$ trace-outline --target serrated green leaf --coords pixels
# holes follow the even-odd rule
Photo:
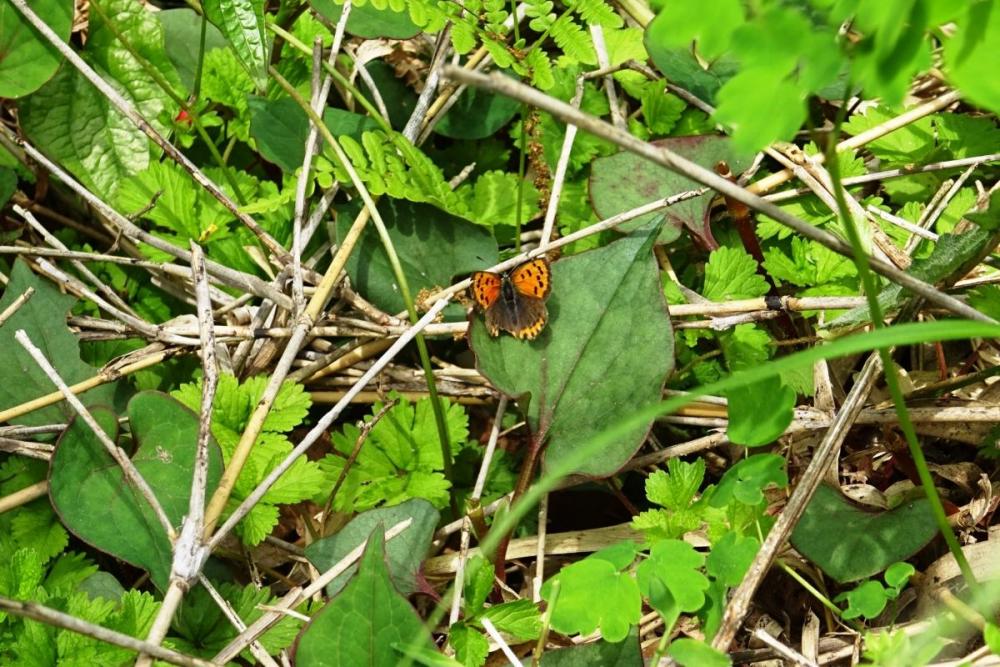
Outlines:
[[[705,285],[702,296],[712,301],[722,301],[753,298],[765,295],[769,289],[765,279],[757,273],[757,262],[743,249],[726,247],[722,247],[712,252],[705,268]]]
[[[732,466],[723,476],[710,499],[710,504],[715,507],[722,507],[734,501],[753,506],[761,503],[764,499],[763,490],[772,484],[782,488],[788,484],[788,478],[785,470],[786,462],[782,456],[764,453],[752,455]]]
[[[560,588],[551,610],[551,626],[558,631],[568,634],[589,634],[599,628],[607,641],[620,641],[626,637],[631,626],[639,621],[641,603],[638,586],[630,574],[620,572],[610,562],[600,559],[586,558],[563,568],[556,576],[543,583],[541,596],[552,604],[552,585],[557,579],[560,583]]]
[[[536,604],[527,599],[522,599],[495,605],[488,608],[478,618],[485,618],[491,621],[498,630],[512,636],[519,642],[538,640],[542,629],[541,614]]]
[[[455,656],[460,663],[466,667],[480,667],[485,664],[489,651],[489,643],[486,637],[481,633],[460,622],[453,625],[449,628],[448,642],[455,651]]]
[[[699,458],[692,463],[686,462],[678,458],[672,458],[667,461],[668,471],[658,470],[653,472],[646,480],[645,487],[647,498],[651,501],[667,509],[676,510],[685,508],[690,505],[701,486],[705,472],[705,461]]]

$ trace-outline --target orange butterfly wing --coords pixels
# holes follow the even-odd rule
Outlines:
[[[502,280],[500,276],[494,273],[486,272],[475,272],[472,277],[471,289],[473,298],[478,305],[483,309],[487,309],[495,303],[500,294]]]
[[[547,260],[540,257],[525,263],[516,268],[510,275],[510,279],[517,291],[526,296],[544,300],[548,297],[551,290],[551,269]]]

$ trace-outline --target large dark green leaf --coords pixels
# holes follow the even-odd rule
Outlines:
[[[472,140],[484,139],[491,136],[512,119],[520,106],[520,102],[504,96],[492,94],[481,90],[470,88],[463,92],[455,104],[434,128],[437,133],[450,138]]]
[[[247,100],[251,113],[251,132],[263,157],[289,172],[301,168],[304,156],[304,147],[309,128],[308,117],[295,101],[289,98],[282,98],[275,100],[251,96]],[[335,138],[347,135],[360,141],[363,131],[379,129],[379,125],[369,117],[339,109],[327,108],[323,116],[324,122]]]
[[[395,11],[389,6],[380,9],[371,3],[353,5],[344,30],[351,35],[367,39],[383,38],[398,39],[409,39],[420,33],[420,27],[413,23],[406,11]],[[338,23],[343,11],[343,5],[330,0],[311,0],[312,7],[321,15],[334,24]]]
[[[704,67],[693,54],[690,48],[677,47],[673,46],[673,40],[663,34],[672,30],[667,16],[662,14],[648,24],[644,37],[645,46],[654,64],[671,82],[689,91],[702,100],[714,105],[716,101],[716,94],[723,84],[735,75],[738,70],[737,60],[729,54],[723,54]]]
[[[167,55],[175,67],[181,80],[190,91],[194,89],[201,44],[201,25],[203,18],[190,8],[178,8],[157,12],[156,16],[162,25],[165,36],[165,47]],[[215,26],[210,23],[206,26],[205,51],[227,46],[226,40]]]
[[[88,426],[81,419],[75,419],[60,439],[50,465],[50,497],[64,524],[81,539],[98,549],[149,571],[153,582],[162,590],[166,588],[171,564],[171,544],[146,500],[123,478],[123,473]],[[142,392],[133,397],[127,407],[132,438],[137,447],[132,460],[155,494],[171,522],[177,527],[188,510],[198,426],[198,417],[177,400],[158,392]],[[222,469],[222,457],[217,445],[211,439],[209,448],[208,495],[216,488]],[[118,433],[117,417],[107,409],[94,409],[93,414],[106,433],[114,439]]]
[[[928,501],[924,498],[910,500],[890,511],[874,512],[857,507],[836,489],[821,484],[791,536],[791,542],[800,553],[821,568],[825,573],[841,583],[854,581],[877,574],[893,563],[907,559],[925,546],[938,533]]]
[[[592,164],[590,189],[592,203],[596,214],[601,218],[606,218],[661,198],[698,188],[700,184],[632,153],[624,151],[613,155],[596,159]],[[716,135],[704,135],[657,140],[653,144],[670,150],[710,170],[720,161],[726,161],[733,173],[739,173],[749,165],[749,160],[734,153],[727,137]],[[619,229],[631,230],[646,225],[656,218],[664,221],[658,242],[669,243],[679,236],[682,224],[699,236],[704,233],[704,218],[714,193],[707,194],[678,203],[661,213],[651,213],[623,225]]]
[[[405,531],[387,543],[386,549],[389,569],[394,585],[406,596],[415,589],[415,580],[421,564],[428,551],[433,533],[439,519],[439,512],[426,500],[416,498],[392,507],[372,509],[358,515],[336,534],[313,542],[306,549],[306,557],[321,571],[329,569],[370,536],[377,526],[388,528],[411,517],[414,521]],[[327,584],[327,595],[333,597],[344,587],[357,570],[357,566],[353,566]]]
[[[35,289],[33,297],[0,327],[0,367],[5,377],[17,378],[17,382],[0,382],[0,410],[12,407],[55,391],[54,385],[13,336],[22,328],[69,385],[91,378],[97,374],[97,369],[81,361],[79,343],[65,323],[68,312],[75,302],[75,298],[64,294],[47,280],[38,279],[24,262],[19,260],[15,264],[8,284],[0,301],[0,313],[29,288]],[[66,402],[60,402],[11,420],[12,424],[37,425],[67,422],[75,413]],[[103,404],[110,406],[114,401],[114,384],[106,384],[79,395],[85,405]]]
[[[448,286],[454,276],[496,264],[498,256],[497,245],[489,230],[443,212],[433,206],[384,197],[378,204],[414,298],[421,289]],[[347,264],[347,271],[355,288],[370,301],[387,312],[396,313],[406,308],[381,241],[373,224],[369,223]],[[345,235],[353,222],[356,207],[343,207],[338,216],[335,243]]]
[[[549,323],[537,339],[527,342],[505,335],[491,339],[479,315],[473,321],[469,336],[481,371],[498,388],[511,396],[531,395],[525,409],[532,429],[540,437],[548,439],[545,463],[550,464],[572,451],[579,443],[630,413],[660,400],[664,380],[673,366],[673,335],[651,249],[657,231],[649,229],[595,250],[553,263],[553,290],[548,302]],[[610,475],[623,465],[643,441],[649,427],[647,423],[580,467],[577,472],[597,476]]]
[[[433,646],[420,618],[406,599],[394,589],[384,558],[384,539],[382,526],[373,532],[359,566],[358,573],[335,598],[316,614],[299,636],[293,660],[298,667],[376,667],[399,664],[401,656],[399,649],[406,647],[416,638],[420,639],[419,646],[429,648]]]
[[[0,0],[0,98],[17,98],[34,92],[53,76],[62,61],[62,56],[23,17],[7,0]],[[74,4],[73,0],[35,0],[30,3],[31,9],[64,41],[68,40],[72,23]]]

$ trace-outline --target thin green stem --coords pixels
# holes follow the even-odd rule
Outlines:
[[[888,347],[880,347],[878,351],[883,365],[885,381],[919,477],[940,532],[959,567],[968,586],[976,586],[976,581],[973,572],[952,530],[912,424],[898,379],[897,368]],[[842,104],[835,123],[835,131],[829,136],[826,153],[826,165],[830,174],[839,217],[852,248],[855,263],[869,307],[873,326],[876,330],[885,327],[882,310],[878,301],[878,287],[853,218],[849,210],[841,181],[834,137],[838,136],[847,104]]]

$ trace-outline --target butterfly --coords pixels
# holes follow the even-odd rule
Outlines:
[[[471,289],[473,299],[485,312],[485,323],[491,336],[497,336],[502,329],[519,339],[534,339],[546,325],[548,314],[545,302],[551,291],[551,270],[548,261],[543,258],[536,258],[518,266],[511,271],[501,274],[482,271],[473,274]]]

